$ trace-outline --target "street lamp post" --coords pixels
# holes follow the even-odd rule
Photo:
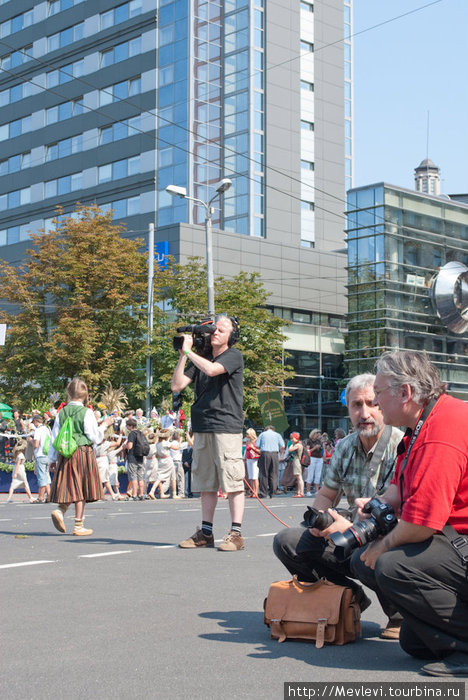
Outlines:
[[[216,191],[212,198],[207,202],[200,199],[189,196],[185,187],[170,185],[166,187],[166,191],[172,195],[189,200],[201,205],[205,208],[205,227],[206,249],[207,285],[207,294],[208,314],[212,319],[215,314],[214,285],[213,262],[212,239],[212,215],[214,211],[212,204],[217,197],[227,191],[232,185],[232,181],[227,178],[223,178],[216,187]]]

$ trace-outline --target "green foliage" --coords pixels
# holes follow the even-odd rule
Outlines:
[[[0,471],[7,473],[12,473],[15,465],[2,462],[0,462]],[[34,470],[34,466],[35,466],[34,462],[25,462],[24,465],[25,466],[25,470],[29,472],[33,472]]]
[[[265,307],[268,295],[258,275],[254,273],[241,272],[232,279],[218,277],[215,281],[216,312],[239,317],[240,339],[237,346],[243,353],[245,365],[244,380],[244,406],[246,418],[255,422],[262,422],[256,394],[266,381],[279,388],[287,378],[293,375],[291,368],[282,366],[282,352],[284,320],[274,316]],[[160,301],[171,300],[172,317],[160,318],[158,328],[153,345],[154,369],[154,394],[157,399],[167,398],[167,388],[177,360],[177,355],[171,345],[176,326],[198,321],[206,315],[207,300],[206,293],[206,268],[198,258],[191,258],[186,265],[172,264],[158,275],[158,288],[155,295]],[[184,391],[184,410],[190,403],[191,397],[189,388]]]
[[[58,219],[56,229],[47,233],[43,231],[31,236],[33,248],[28,251],[24,264],[18,267],[0,261],[0,280],[3,300],[8,311],[0,310],[0,321],[8,325],[6,344],[1,350],[2,377],[1,381],[5,394],[16,404],[23,404],[36,397],[41,398],[52,391],[63,389],[71,377],[79,375],[87,382],[91,393],[98,391],[109,381],[118,386],[124,378],[131,382],[138,375],[138,368],[144,365],[147,348],[145,341],[146,315],[143,305],[146,298],[146,256],[139,252],[140,241],[123,238],[121,226],[112,225],[112,212],[103,213],[98,206],[78,206],[75,215]]]

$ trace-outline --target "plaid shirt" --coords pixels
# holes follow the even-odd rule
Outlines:
[[[371,497],[375,495],[381,495],[389,485],[394,471],[397,454],[397,447],[404,434],[397,428],[392,428],[392,433],[379,465],[376,470],[374,475],[370,478],[368,471],[377,442],[366,455],[357,432],[351,434],[342,439],[336,447],[323,478],[323,484],[328,488],[345,494],[350,507],[354,506],[355,499],[361,497]]]

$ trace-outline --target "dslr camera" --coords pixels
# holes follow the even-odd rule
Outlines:
[[[211,336],[216,330],[216,326],[212,318],[201,319],[203,320],[198,324],[194,324],[176,328],[177,333],[186,334],[192,334],[193,342],[193,350],[203,357],[208,357],[211,353]],[[177,351],[182,349],[183,341],[183,337],[179,336],[175,336],[173,339],[173,348]]]
[[[395,527],[398,521],[393,509],[390,505],[375,497],[366,503],[362,510],[365,513],[370,514],[370,518],[355,523],[343,533],[337,532],[330,535],[330,539],[335,546],[334,552],[338,561],[344,561],[350,556],[354,550],[361,547],[370,542],[376,540],[379,535],[385,535]],[[334,522],[333,518],[326,512],[321,512],[309,506],[304,515],[303,525],[307,527],[314,527],[320,530],[324,530]],[[341,511],[342,516],[350,513]]]

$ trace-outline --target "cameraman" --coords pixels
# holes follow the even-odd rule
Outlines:
[[[354,552],[351,559],[351,569],[365,584],[387,597],[403,616],[399,644],[408,653],[419,658],[437,660],[422,667],[422,671],[433,676],[468,676],[468,569],[450,540],[457,536],[444,527],[447,523],[461,535],[468,535],[468,406],[463,402],[447,395],[437,370],[422,353],[404,351],[385,352],[376,363],[375,400],[387,424],[407,426],[404,443],[399,453],[395,475],[382,500],[392,505],[401,518],[395,528],[385,536]],[[460,553],[467,555],[468,545],[464,544]]]
[[[245,548],[241,530],[244,507],[244,487],[243,480],[245,471],[242,453],[243,407],[243,359],[240,351],[232,347],[238,336],[237,322],[225,315],[217,318],[215,331],[211,336],[211,354],[207,359],[192,351],[193,337],[185,334],[179,359],[173,375],[171,388],[173,392],[180,392],[193,381],[195,398],[191,411],[191,418],[193,434],[192,491],[201,491],[202,526],[193,536],[179,543],[180,548],[214,547],[213,520],[218,498],[218,487],[228,494],[229,504],[232,521],[231,530],[218,547],[219,551],[237,551]],[[187,358],[190,364],[185,367]]]
[[[338,502],[342,494],[346,496],[349,506],[355,510],[355,498],[382,493],[390,482],[394,468],[397,447],[402,437],[402,432],[395,428],[385,427],[381,412],[374,404],[374,374],[355,375],[346,386],[346,403],[354,432],[342,439],[336,447],[323,479],[323,483],[314,500],[314,507],[319,510],[326,511]],[[336,559],[333,546],[327,539],[331,533],[347,529],[352,523],[334,511],[330,511],[335,523],[321,532],[315,528],[291,528],[283,530],[276,535],[273,545],[274,553],[291,573],[297,575],[300,580],[312,582],[325,578],[336,584],[353,587],[363,611],[371,604],[362,588],[351,579],[350,560],[341,562]],[[382,633],[382,637],[391,639],[398,638],[401,617],[383,596],[379,596],[380,602],[389,619],[386,629]]]

